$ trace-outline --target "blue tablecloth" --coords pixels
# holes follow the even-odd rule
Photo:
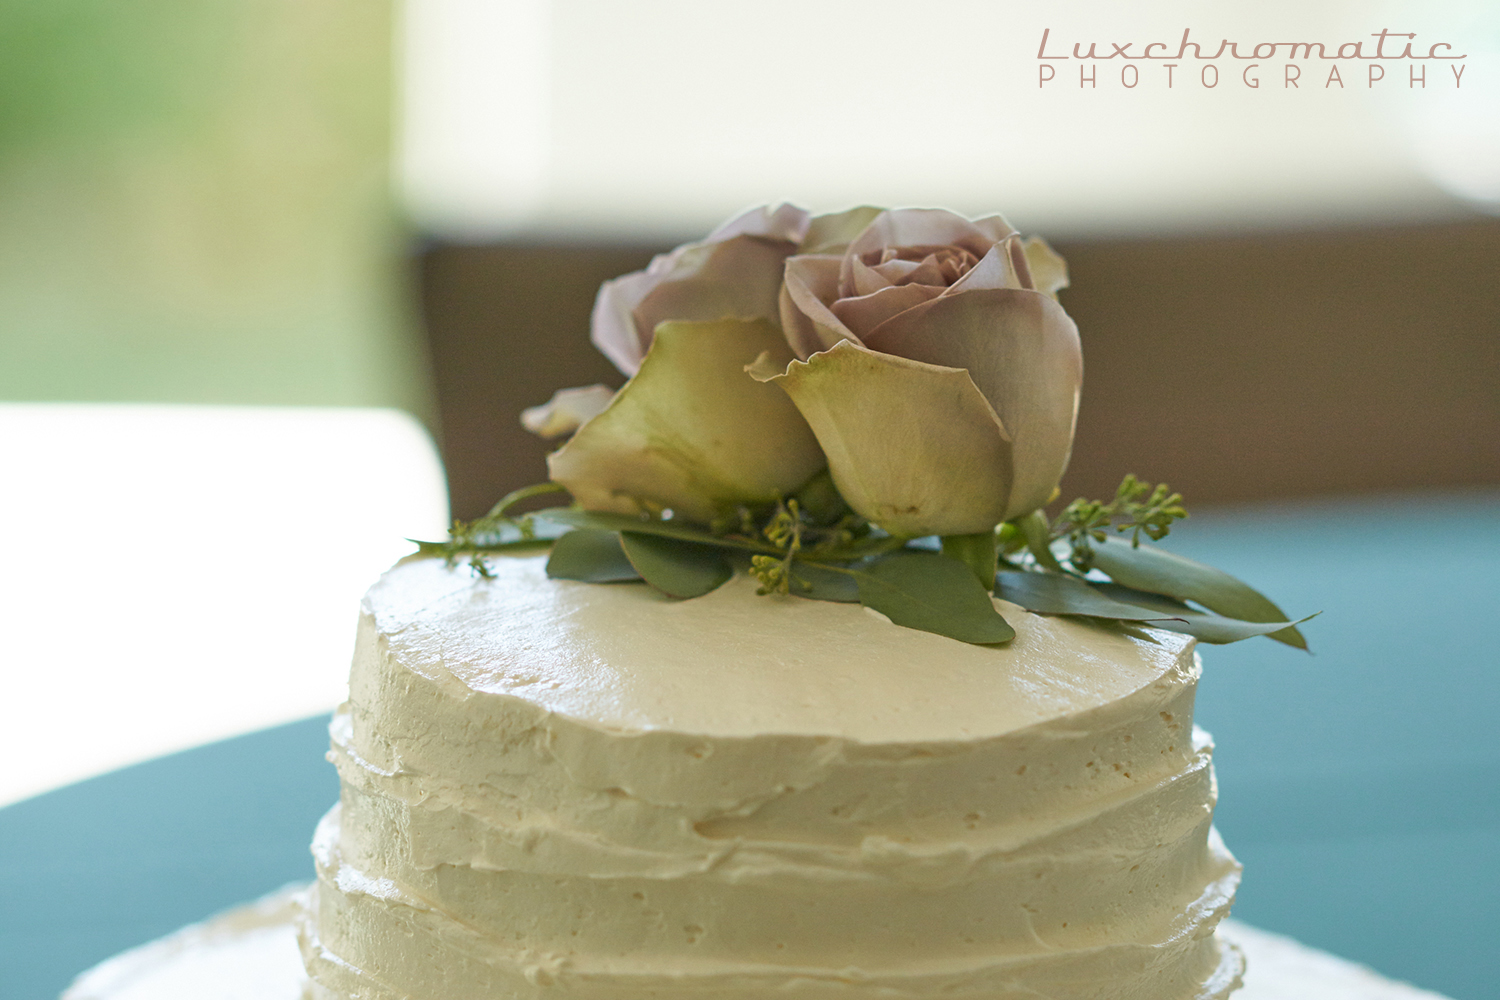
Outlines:
[[[1217,738],[1221,796],[1218,825],[1248,871],[1234,915],[1462,1000],[1493,997],[1495,942],[1500,934],[1500,662],[1491,632],[1500,585],[1500,494],[1485,493],[1228,510],[1193,518],[1172,535],[1170,548],[1229,569],[1272,594],[1289,613],[1325,612],[1306,627],[1312,657],[1263,640],[1207,650],[1197,718]],[[111,954],[312,872],[306,845],[316,819],[337,797],[337,779],[323,759],[326,719],[316,718],[189,751],[103,776],[0,810],[0,995],[7,1000],[52,1000],[74,973]],[[58,739],[67,739],[67,716],[58,711]],[[7,706],[8,711],[44,711],[46,706]]]

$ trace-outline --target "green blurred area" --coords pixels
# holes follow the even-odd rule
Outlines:
[[[393,405],[429,416],[431,392],[424,354],[415,333],[402,230],[393,209],[389,176],[392,81],[392,9],[381,0],[0,0],[0,400],[134,400],[282,404]]]

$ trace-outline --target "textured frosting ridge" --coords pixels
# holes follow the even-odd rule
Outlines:
[[[1226,996],[1238,984],[1242,959],[1213,933],[1238,885],[1239,869],[1210,826],[1215,795],[1208,737],[1191,725],[1198,668],[1190,639],[1161,632],[1120,633],[1004,607],[1019,636],[1008,648],[971,647],[884,623],[856,606],[750,597],[753,581],[737,580],[704,599],[670,604],[639,585],[601,586],[546,580],[540,559],[500,559],[492,582],[428,558],[405,561],[373,587],[363,608],[348,701],[331,727],[343,794],[314,840],[320,882],[302,941],[316,997],[446,999],[554,996],[586,998],[933,997],[1183,1000]]]

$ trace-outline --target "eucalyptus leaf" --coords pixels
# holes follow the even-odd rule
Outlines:
[[[1161,611],[1171,617],[1150,620],[1150,627],[1191,635],[1211,644],[1226,644],[1261,635],[1276,638],[1274,633],[1284,630],[1284,622],[1254,623],[1203,612],[1186,606],[1170,598],[1111,583],[1092,583],[1095,589],[1115,600]],[[1313,618],[1314,613],[1291,624],[1299,624]]]
[[[890,555],[854,572],[861,604],[885,615],[895,624],[977,644],[1001,643],[1011,640],[1016,634],[995,608],[989,593],[964,563],[935,553],[904,552]]]
[[[997,574],[996,595],[1030,611],[1043,614],[1067,614],[1128,621],[1155,622],[1164,617],[1162,610],[1132,604],[1101,592],[1092,585],[1078,578],[1064,574],[1043,572],[1003,571]],[[1168,613],[1174,616],[1179,613],[1174,610]]]
[[[808,589],[801,588],[794,582],[790,589],[791,594],[805,598],[844,603],[859,603],[860,596],[855,577],[849,572],[832,569],[799,559],[793,561],[792,572],[796,580],[808,585]]]
[[[997,595],[1036,613],[1074,615],[1140,623],[1149,627],[1190,635],[1209,643],[1224,644],[1275,632],[1285,627],[1284,623],[1253,623],[1198,611],[1170,598],[1110,583],[1088,582],[1063,574],[1006,571],[997,574]]]
[[[1090,581],[1089,585],[1098,592],[1114,600],[1142,608],[1156,610],[1172,616],[1180,616],[1190,613],[1203,614],[1188,605],[1173,598],[1136,589],[1112,582]]]
[[[1219,615],[1246,623],[1286,623],[1290,619],[1273,602],[1245,583],[1222,571],[1144,543],[1137,546],[1121,538],[1107,537],[1103,542],[1093,542],[1093,566],[1107,574],[1117,583],[1139,590],[1200,604]],[[1294,626],[1259,633],[1299,649],[1307,649],[1306,640]],[[1210,639],[1200,635],[1206,641],[1234,641]]]
[[[631,564],[648,584],[671,597],[686,598],[701,596],[719,587],[732,576],[732,570],[723,552],[714,547],[653,534],[624,531],[619,534],[622,549]]]
[[[535,517],[581,529],[628,532],[693,542],[705,545],[768,554],[780,554],[774,546],[745,539],[714,535],[705,528],[685,522],[649,519],[626,514],[591,511],[574,508],[551,508],[535,512]]]
[[[549,577],[593,583],[633,581],[642,579],[641,575],[627,558],[618,533],[593,529],[582,529],[568,532],[555,541],[545,571]]]

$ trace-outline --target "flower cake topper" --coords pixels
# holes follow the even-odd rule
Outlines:
[[[1075,500],[1052,522],[1043,514],[1069,461],[1083,375],[1078,329],[1056,298],[1068,282],[1066,263],[1041,238],[1024,238],[998,215],[971,220],[943,210],[858,208],[818,217],[786,204],[747,211],[708,235],[655,258],[646,269],[604,283],[592,316],[592,341],[628,379],[618,393],[601,386],[566,389],[521,416],[529,430],[566,441],[547,459],[552,482],[512,493],[479,521],[457,524],[448,541],[421,545],[452,560],[467,554],[482,575],[487,553],[550,544],[549,575],[591,582],[641,581],[683,599],[715,589],[741,567],[761,580],[760,592],[863,603],[899,624],[977,643],[1000,643],[1013,637],[991,594],[1033,611],[1168,629],[1223,643],[1261,634],[1306,649],[1296,625],[1267,598],[1229,575],[1153,546],[1185,512],[1178,495],[1127,476],[1111,501]],[[513,518],[509,509],[527,497],[566,490],[575,503]]]

